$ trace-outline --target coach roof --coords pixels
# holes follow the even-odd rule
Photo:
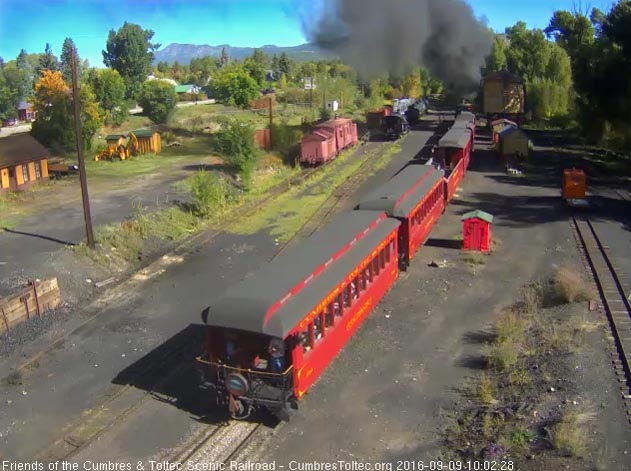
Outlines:
[[[443,178],[444,172],[431,166],[417,165],[409,165],[387,182],[379,187],[360,201],[359,209],[386,211],[389,216],[407,218],[413,210],[435,184]]]
[[[384,238],[390,230],[399,224],[395,221],[387,219],[383,212],[371,211],[352,211],[341,215],[330,224],[297,246],[289,250],[231,287],[213,303],[205,321],[210,325],[256,332],[283,338],[307,313],[307,309],[312,309],[311,300],[319,297],[315,304],[327,295],[321,288],[328,284],[318,282],[323,278],[332,283],[339,283],[348,273],[339,276],[339,270],[349,272],[376,247],[379,238]]]
[[[471,138],[471,131],[464,128],[457,127],[449,130],[439,141],[438,145],[441,147],[464,148],[467,144]]]

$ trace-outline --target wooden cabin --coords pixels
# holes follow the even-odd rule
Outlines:
[[[525,105],[525,85],[523,80],[508,71],[504,70],[490,74],[483,78],[482,82],[483,104],[483,112],[488,115],[518,115],[524,113]]]
[[[509,126],[499,132],[500,150],[502,156],[509,156],[509,155],[525,157],[529,154],[529,140],[526,134],[521,129]]]
[[[48,179],[48,161],[50,155],[47,149],[28,133],[22,133],[0,138],[0,192],[13,191],[24,189],[31,185]]]
[[[161,151],[161,141],[160,132],[149,129],[141,129],[132,131],[138,140],[138,154],[141,155],[149,153],[159,154]]]
[[[125,146],[126,144],[127,134],[111,134],[106,136],[105,137],[106,142],[108,150],[117,150],[120,145]]]

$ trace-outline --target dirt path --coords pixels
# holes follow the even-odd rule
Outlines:
[[[577,258],[573,237],[556,189],[514,184],[497,171],[500,167],[491,161],[482,162],[478,159],[465,179],[460,196],[451,204],[407,273],[401,278],[312,390],[291,422],[278,428],[262,448],[259,458],[287,466],[290,460],[328,462],[337,460],[375,462],[405,459],[426,460],[440,456],[443,432],[453,410],[464,400],[459,391],[478,367],[485,352],[484,340],[500,308],[514,302],[522,285],[551,271],[555,263]],[[600,350],[580,362],[589,380],[581,384],[590,390],[585,394],[603,397],[598,443],[606,443],[612,469],[629,469],[631,458],[625,453],[631,439],[606,353]],[[461,232],[460,213],[477,208],[496,214],[492,234],[501,241],[501,247],[482,265],[466,267],[455,250],[447,248]],[[448,268],[428,268],[431,260],[447,260]]]
[[[52,354],[41,359],[36,368],[23,379],[22,384],[2,385],[3,395],[11,402],[9,407],[0,409],[0,454],[9,458],[24,459],[35,455],[84,411],[89,413],[105,396],[118,390],[125,382],[127,372],[155,360],[155,350],[167,344],[179,335],[200,335],[199,314],[227,285],[240,279],[248,272],[268,260],[278,248],[266,233],[246,236],[224,234],[215,239],[212,245],[201,247],[183,261],[174,265],[164,274],[147,283],[141,292],[128,296],[123,303],[111,299],[101,315],[72,335]],[[126,426],[98,442],[97,448],[87,451],[88,456],[109,459],[116,457],[152,456],[156,448],[174,445],[174,434],[183,437],[195,422],[190,418],[204,414],[205,401],[197,395],[197,377],[192,370],[173,387],[171,383],[163,393],[172,399],[172,404],[161,404],[167,409],[159,414],[141,411]],[[392,158],[392,165],[375,175],[371,184],[387,179],[418,151],[431,134],[420,132],[410,135],[402,145],[402,152]],[[151,400],[150,410],[160,405]],[[6,361],[2,371],[8,372]]]

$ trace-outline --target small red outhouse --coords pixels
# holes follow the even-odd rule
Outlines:
[[[484,252],[490,251],[491,231],[491,224],[493,219],[493,215],[480,210],[476,210],[464,214],[461,219],[463,222],[463,250],[470,250]]]

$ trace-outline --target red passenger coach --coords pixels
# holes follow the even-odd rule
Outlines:
[[[256,408],[265,408],[283,419],[288,419],[288,408],[295,405],[340,350],[393,283],[398,275],[397,233],[400,223],[382,212],[370,211],[354,211],[345,214],[295,248],[287,252],[229,289],[210,307],[202,312],[202,318],[208,326],[205,353],[197,359],[203,367],[204,385],[215,390],[219,404],[227,406],[233,418],[242,419],[248,417]]]
[[[408,266],[418,247],[424,243],[434,225],[444,210],[445,201],[444,194],[444,172],[431,166],[419,165],[412,165],[406,167],[391,179],[361,200],[357,209],[362,210],[375,210],[384,211],[391,217],[395,217],[401,221],[398,237],[399,258],[400,268],[403,269]]]
[[[436,153],[437,158],[443,161],[446,171],[446,202],[450,202],[464,175],[467,166],[470,160],[472,140],[472,134],[470,130],[458,127],[449,130],[439,141]]]

